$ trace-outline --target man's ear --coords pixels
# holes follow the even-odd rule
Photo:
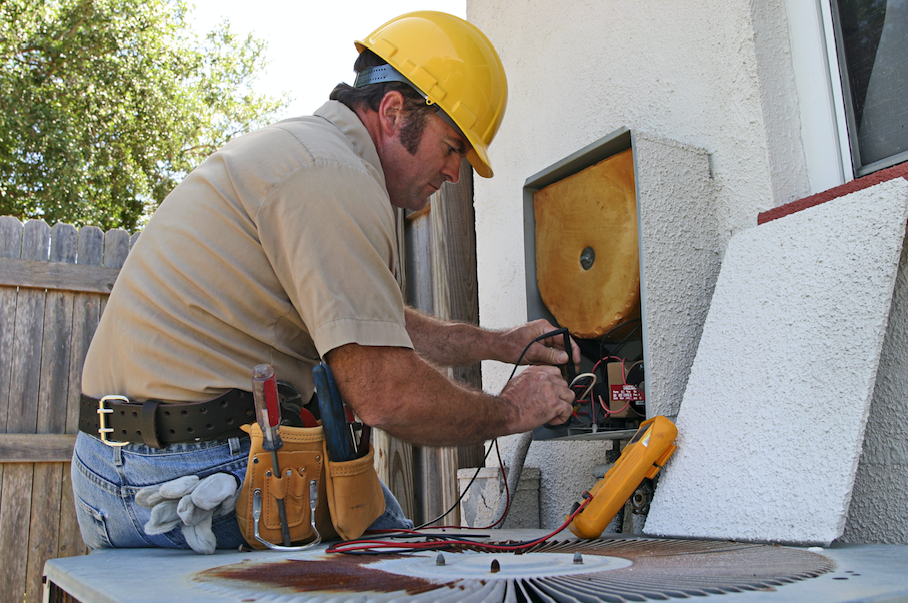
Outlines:
[[[378,113],[381,126],[383,132],[386,136],[393,137],[402,124],[404,111],[404,97],[399,91],[391,90],[384,95],[380,104]]]

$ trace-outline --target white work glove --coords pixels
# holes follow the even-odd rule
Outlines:
[[[154,535],[168,532],[179,526],[188,545],[195,551],[202,554],[213,554],[216,547],[216,539],[211,528],[213,517],[227,514],[233,511],[239,494],[237,480],[233,475],[226,473],[217,473],[200,480],[198,476],[186,476],[161,484],[140,489],[136,494],[136,501],[139,505],[152,510],[150,519],[144,526],[145,534]]]

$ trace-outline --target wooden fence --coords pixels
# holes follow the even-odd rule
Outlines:
[[[35,219],[23,225],[16,217],[0,216],[0,552],[0,601],[42,601],[42,570],[47,559],[87,553],[76,520],[69,474],[71,454],[77,433],[82,364],[109,292],[136,236],[121,230],[102,231],[95,227],[76,228],[67,224],[48,225]]]

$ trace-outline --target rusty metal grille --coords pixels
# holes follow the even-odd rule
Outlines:
[[[403,597],[410,601],[511,601],[526,602],[559,601],[616,602],[654,600],[753,591],[771,591],[790,583],[817,577],[835,569],[835,563],[824,556],[800,549],[758,544],[688,540],[636,539],[599,539],[590,541],[560,541],[543,543],[522,555],[561,553],[569,558],[578,552],[583,556],[604,556],[631,561],[628,567],[571,575],[551,575],[543,577],[498,578],[493,572],[481,579],[402,575],[379,569],[383,561],[393,558],[406,565],[408,557],[400,555],[357,556],[338,555],[266,562],[245,562],[202,572],[195,576],[195,584],[202,588],[236,596],[269,594],[279,601],[335,601],[339,595],[357,593],[356,599],[364,601],[389,601]],[[515,560],[513,554],[481,553],[491,562],[494,558],[504,567]],[[459,552],[445,552],[455,560],[457,555],[476,555],[467,546]]]

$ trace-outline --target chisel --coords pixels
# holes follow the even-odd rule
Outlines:
[[[281,418],[275,375],[272,366],[268,364],[260,364],[253,369],[253,391],[257,420],[263,435],[263,449],[271,453],[273,474],[276,479],[282,478],[277,452],[283,445],[279,430]],[[283,545],[289,547],[291,543],[289,528],[284,501],[278,497],[277,502],[280,519]]]

